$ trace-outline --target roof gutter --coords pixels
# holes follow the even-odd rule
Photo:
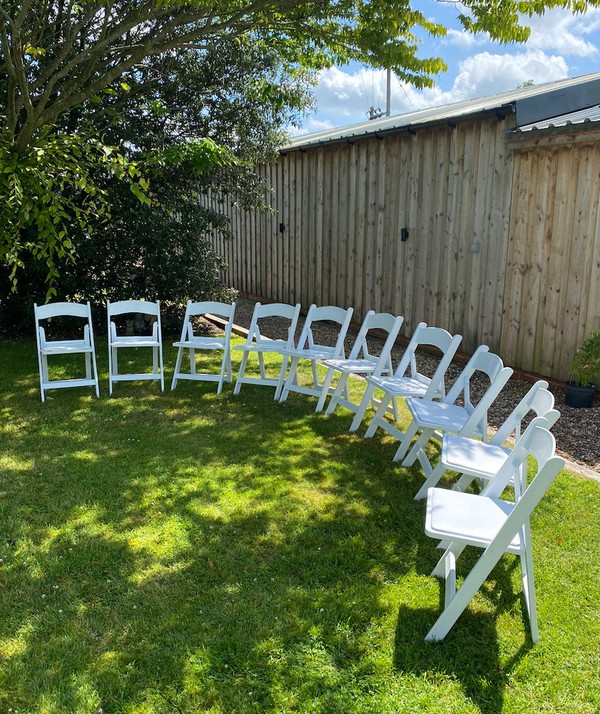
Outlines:
[[[375,139],[383,140],[387,135],[405,133],[413,135],[417,134],[419,130],[444,126],[455,128],[461,121],[470,121],[495,115],[500,121],[505,119],[507,115],[516,114],[516,102],[513,101],[509,103],[470,113],[464,113],[433,118],[396,126],[344,134],[324,139],[310,139],[304,142],[284,147],[278,151],[281,156],[298,151],[303,153],[312,148],[319,148],[338,144],[353,144],[360,140]]]

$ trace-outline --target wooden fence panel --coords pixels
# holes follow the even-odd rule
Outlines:
[[[511,221],[505,297],[505,319],[502,329],[501,352],[507,361],[524,369],[562,379],[567,378],[575,349],[600,322],[600,295],[598,288],[600,273],[600,237],[598,209],[600,198],[600,146],[596,143],[564,144],[547,146],[523,145],[515,148],[514,199]]]
[[[369,308],[405,315],[403,334],[408,337],[420,320],[463,334],[462,351],[471,352],[482,342],[501,354],[507,364],[558,378],[565,377],[575,348],[600,322],[600,142],[543,145],[521,144],[506,137],[514,119],[490,117],[417,130],[416,134],[402,132],[286,153],[273,165],[258,169],[274,190],[266,195],[274,213],[247,212],[227,205],[234,240],[215,241],[229,263],[225,280],[245,293],[288,302],[352,305],[358,322]],[[401,241],[402,229],[408,229],[408,240]]]

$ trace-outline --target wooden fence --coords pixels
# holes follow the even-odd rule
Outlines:
[[[359,321],[369,308],[404,314],[404,335],[408,337],[420,320],[464,335],[461,349],[468,352],[485,342],[510,365],[560,378],[567,374],[575,347],[590,330],[600,328],[600,251],[598,203],[600,188],[600,142],[540,146],[507,139],[513,118],[487,117],[421,129],[415,135],[405,132],[283,153],[277,162],[259,169],[273,190],[266,196],[273,212],[245,212],[232,205],[226,205],[234,237],[230,242],[215,238],[216,248],[226,257],[229,267],[224,280],[244,293],[275,301],[353,305]]]
[[[559,378],[568,377],[574,352],[589,333],[600,328],[600,136],[589,134],[583,136],[564,132],[556,135],[515,144],[513,194],[500,351],[506,362],[534,372]]]

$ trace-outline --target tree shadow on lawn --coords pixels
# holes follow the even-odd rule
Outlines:
[[[523,594],[515,592],[510,572],[519,565],[517,559],[500,562],[494,569],[479,592],[443,640],[438,642],[425,642],[424,637],[443,610],[444,598],[444,582],[439,582],[439,608],[435,613],[429,608],[411,607],[403,604],[399,607],[394,650],[394,666],[398,672],[431,678],[441,675],[459,682],[464,695],[484,714],[501,714],[504,710],[504,689],[508,686],[512,670],[533,646],[529,636],[529,624]],[[508,661],[501,662],[498,634],[503,614],[512,612],[516,608],[522,608],[523,643]],[[478,558],[479,553],[464,553],[463,559],[470,562],[465,574]],[[437,559],[429,557],[429,573]]]
[[[326,712],[350,712],[382,676],[373,658],[373,644],[391,647],[395,607],[391,592],[425,560],[434,563],[434,543],[423,535],[423,508],[411,500],[422,478],[418,469],[402,469],[390,461],[388,445],[347,434],[347,416],[308,415],[314,400],[292,400],[284,405],[273,403],[271,390],[245,387],[240,397],[214,395],[214,385],[190,384],[172,394],[147,395],[147,385],[122,386],[118,398],[100,400],[67,393],[46,406],[8,398],[2,408],[13,418],[0,429],[7,459],[0,503],[3,596],[0,603],[1,658],[0,700],[5,709],[120,712],[145,705],[148,711],[284,711],[312,704]],[[396,670],[438,672],[459,678],[466,696],[481,707],[497,689],[491,712],[499,711],[505,675],[500,671],[496,633],[489,618],[478,629],[477,646],[486,651],[485,667],[472,662],[472,648],[457,660],[454,647],[422,643],[436,612],[400,608],[394,662]],[[388,622],[390,637],[378,638],[374,631]],[[479,684],[468,675],[475,665]]]

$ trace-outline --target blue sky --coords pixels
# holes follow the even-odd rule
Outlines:
[[[428,0],[419,0],[414,4],[429,18],[440,22],[450,29],[444,38],[428,38],[423,43],[419,56],[441,56],[449,66],[447,72],[438,76],[435,88],[420,90],[392,78],[391,114],[399,114],[511,90],[528,81],[538,84],[600,71],[600,9],[594,9],[583,15],[575,15],[565,10],[555,9],[538,18],[527,20],[532,32],[527,44],[503,45],[489,41],[486,36],[473,36],[461,31],[453,4]],[[294,133],[302,134],[367,121],[369,106],[385,108],[385,73],[356,64],[322,71],[315,91],[317,107],[306,119],[301,130]]]

